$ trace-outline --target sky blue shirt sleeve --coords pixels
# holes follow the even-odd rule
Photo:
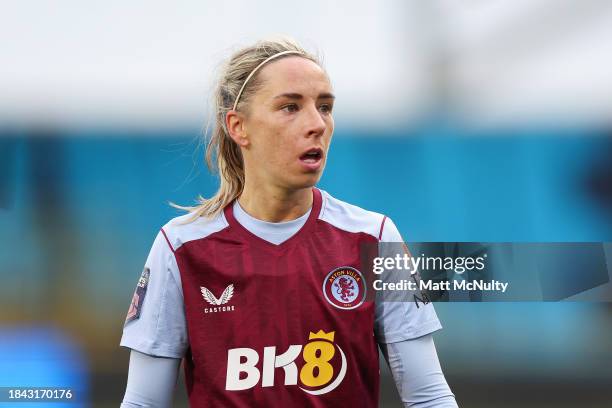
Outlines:
[[[415,302],[410,297],[405,301],[380,301],[377,299],[375,310],[375,319],[374,330],[377,342],[382,343],[391,343],[420,337],[438,330],[442,328],[432,303]],[[383,248],[385,243],[398,242],[403,242],[402,237],[392,220],[387,218],[384,223],[379,246],[382,249],[378,252],[380,256],[385,256]],[[388,272],[384,272],[380,276],[384,281],[384,274]],[[407,278],[410,272],[406,272]]]
[[[183,296],[178,268],[174,255],[161,230],[155,240],[145,264],[145,269],[147,276],[144,291],[140,288],[140,298],[133,300],[124,327],[120,345],[150,355],[160,357],[182,358],[185,354],[188,347],[188,341]],[[143,282],[142,275],[139,283]],[[138,316],[133,316],[136,311]],[[137,310],[134,312],[134,304]]]
[[[130,356],[128,379],[125,395],[121,404],[120,408],[139,408],[146,407],[167,408],[171,407],[173,395],[178,376],[181,359],[157,357],[148,355],[132,350]]]
[[[380,348],[389,365],[401,399],[405,407],[416,408],[457,408],[456,400],[447,383],[440,365],[432,335],[426,335],[418,338],[392,343],[381,343]]]

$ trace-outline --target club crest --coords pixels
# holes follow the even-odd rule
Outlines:
[[[348,266],[344,266],[332,270],[326,277],[323,284],[323,293],[327,301],[336,308],[348,310],[357,308],[364,302],[366,295],[366,284],[362,274],[356,269]]]

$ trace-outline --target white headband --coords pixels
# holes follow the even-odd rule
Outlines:
[[[256,67],[255,67],[247,77],[242,86],[236,98],[233,106],[233,110],[236,110],[238,103],[243,92],[248,82],[251,78],[263,65],[272,60],[283,55],[290,54],[304,54],[300,51],[296,51],[286,50],[288,51],[283,51],[273,55],[269,57],[262,62]]]

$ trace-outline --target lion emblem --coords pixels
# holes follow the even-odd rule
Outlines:
[[[341,277],[333,284],[336,289],[336,293],[341,296],[340,297],[343,301],[348,302],[351,297],[355,295],[353,291],[355,288],[352,280],[346,277]]]
[[[364,303],[366,296],[367,289],[365,279],[360,271],[350,266],[341,266],[330,271],[326,276],[322,286],[323,294],[328,303],[339,309],[348,310],[355,309]]]

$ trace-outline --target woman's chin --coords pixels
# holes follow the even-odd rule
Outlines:
[[[316,172],[318,173],[302,174],[294,178],[291,182],[287,183],[290,189],[296,190],[310,188],[314,187],[320,179],[322,173]]]

